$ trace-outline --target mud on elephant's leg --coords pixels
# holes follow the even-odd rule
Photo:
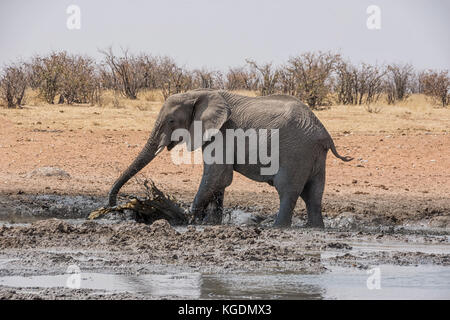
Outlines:
[[[213,199],[208,205],[206,208],[206,214],[203,220],[203,223],[208,224],[219,224],[222,222],[223,212],[223,206],[224,190],[214,192]]]
[[[274,227],[283,228],[290,227],[292,222],[292,215],[293,209],[294,209],[298,198],[298,194],[294,194],[286,193],[280,195],[280,207],[274,223]]]
[[[301,196],[304,201],[306,205],[308,220],[306,225],[307,227],[324,228],[324,224],[322,214],[322,199],[324,190],[325,180],[325,170],[323,170],[317,174],[306,184]]]
[[[223,210],[223,204],[224,190],[220,190],[222,191],[197,193],[197,194],[191,207],[191,212],[193,215],[193,223],[210,224],[219,224],[222,222]]]
[[[204,223],[213,224],[220,223],[222,219],[224,190],[231,184],[233,175],[233,168],[229,165],[205,165],[201,183],[192,205],[191,208],[191,212],[194,218],[194,222],[199,223]]]

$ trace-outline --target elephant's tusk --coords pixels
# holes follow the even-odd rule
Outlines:
[[[161,146],[161,148],[160,146],[156,152],[155,151],[155,156],[159,154],[159,153],[163,151],[164,147],[165,146]]]

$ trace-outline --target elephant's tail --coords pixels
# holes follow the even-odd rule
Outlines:
[[[346,162],[353,160],[355,158],[348,156],[341,156],[337,151],[333,140],[330,137],[329,149],[331,149],[332,153],[338,158]]]

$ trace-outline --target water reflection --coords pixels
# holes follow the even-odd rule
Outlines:
[[[305,284],[298,281],[298,277],[292,277],[281,274],[268,275],[258,274],[211,274],[191,273],[139,275],[119,275],[95,273],[81,273],[80,287],[84,289],[105,290],[109,292],[122,292],[126,291],[156,297],[174,297],[194,299],[301,299],[321,299],[323,290],[318,285]],[[65,287],[69,275],[42,275],[29,277],[17,276],[0,277],[0,285],[16,287],[37,287],[46,288]]]
[[[284,272],[274,273],[248,273],[214,274],[188,273],[132,275],[120,275],[96,273],[82,273],[80,282],[81,288],[98,290],[104,290],[108,292],[127,292],[136,293],[155,298],[222,299],[450,299],[450,268],[442,266],[423,266],[415,267],[381,266],[381,290],[369,290],[366,284],[368,273],[364,270],[357,270],[350,268],[334,268],[329,272],[317,274],[288,273]],[[16,287],[65,287],[69,276],[70,275],[44,275],[27,277],[19,276],[0,277],[0,285]]]

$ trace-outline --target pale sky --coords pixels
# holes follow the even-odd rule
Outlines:
[[[73,53],[87,54],[97,59],[102,58],[98,51],[112,45],[117,54],[122,46],[134,53],[144,52],[171,56],[180,64],[190,68],[206,67],[226,71],[229,66],[244,65],[246,57],[260,62],[282,63],[292,56],[306,51],[331,50],[341,53],[355,63],[364,62],[375,63],[398,62],[412,63],[418,69],[431,68],[450,69],[450,0],[370,0],[318,0],[312,1],[290,0],[220,0],[111,1],[103,0],[92,1],[76,0],[0,0],[0,65],[20,58],[26,59],[35,54],[46,54],[53,50],[66,50]],[[67,15],[66,10],[70,4],[78,5],[81,11],[81,29],[69,30],[66,26]],[[365,24],[369,15],[365,12],[369,5],[377,5],[381,10],[381,30],[369,30]]]

